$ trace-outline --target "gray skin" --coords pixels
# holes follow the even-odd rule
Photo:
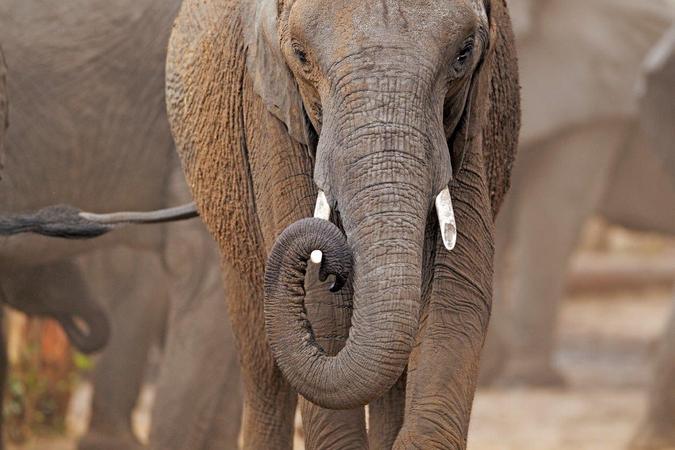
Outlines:
[[[6,67],[4,59],[4,54],[0,46],[0,171],[2,170],[2,163],[4,155],[4,141],[8,123],[8,106],[6,80]],[[4,389],[6,381],[6,369],[8,362],[7,360],[6,347],[4,340],[4,333],[0,330],[0,405],[3,405]],[[0,306],[0,323],[3,323],[3,312]],[[0,415],[0,433],[2,430],[2,415]],[[2,448],[2,439],[0,439],[0,448]],[[0,172],[0,176],[2,176],[2,172]]]
[[[78,265],[91,288],[92,297],[105,306],[111,320],[111,339],[96,363],[93,378],[93,390],[92,411],[88,432],[79,442],[79,449],[141,449],[140,445],[132,431],[131,420],[143,383],[150,349],[153,344],[161,344],[169,301],[168,297],[169,277],[158,254],[154,252],[139,252],[134,249],[121,247],[113,249],[105,249],[85,255],[78,260]]]
[[[151,417],[150,448],[154,450],[237,450],[243,403],[241,393],[238,358],[229,321],[224,289],[217,247],[200,220],[171,225],[168,231],[164,262],[167,267],[166,288],[169,298],[169,306],[163,355],[156,384],[156,393]],[[177,168],[171,177],[170,204],[185,203],[191,199],[181,170]]]
[[[165,113],[164,64],[169,31],[180,2],[163,0],[69,1],[9,0],[0,3],[0,37],[10,69],[8,87],[12,103],[11,126],[8,133],[0,195],[0,213],[26,211],[57,203],[70,203],[95,212],[156,209],[175,204],[171,178],[177,163]],[[25,235],[0,239],[0,286],[4,301],[26,312],[56,316],[69,324],[73,311],[87,322],[95,335],[85,340],[89,347],[106,336],[103,310],[92,301],[99,297],[114,308],[113,339],[95,378],[96,390],[91,428],[81,449],[136,448],[130,426],[130,415],[139,389],[151,335],[168,297],[172,276],[159,264],[172,250],[166,245],[170,232],[159,226],[115,232],[94,241],[60,241]],[[236,435],[211,406],[214,393],[230,389],[227,371],[231,370],[231,361],[214,371],[206,362],[189,369],[201,374],[202,380],[180,385],[182,374],[162,373],[163,387],[157,397],[193,394],[190,410],[171,406],[185,414],[170,424],[157,421],[157,436],[177,431],[197,442],[213,434],[236,442]],[[95,273],[95,267],[79,267],[73,258],[112,248],[124,250],[138,265],[149,266],[146,278],[119,262],[112,262],[111,273]],[[202,333],[184,341],[188,347],[218,349],[227,356],[233,354],[224,327],[211,322]],[[236,424],[242,410],[235,381],[228,410]],[[177,367],[186,350],[167,353],[165,360]],[[179,443],[157,446],[162,449],[203,448]],[[194,300],[195,304],[215,302],[216,296]],[[176,315],[170,325],[188,327]],[[194,418],[199,416],[205,428],[193,427]],[[204,260],[217,267],[217,260],[204,256]],[[181,306],[192,300],[180,298],[175,301]],[[83,278],[94,277],[89,284]]]
[[[653,188],[651,193],[664,191],[672,193],[669,203],[662,204],[662,209],[672,211],[672,206],[675,202],[675,159],[673,155],[673,144],[675,140],[675,131],[672,125],[675,121],[675,105],[672,101],[672,94],[675,83],[675,26],[673,26],[651,53],[646,64],[646,78],[644,86],[645,91],[641,99],[641,124],[647,138],[650,148],[654,150],[656,162],[666,176],[661,185],[651,182],[644,184]],[[675,447],[675,430],[673,426],[675,419],[675,300],[670,319],[661,339],[654,369],[653,382],[650,389],[647,412],[639,430],[630,445],[631,450],[661,450]],[[636,215],[628,217],[612,215],[616,209],[606,208],[607,214],[612,218],[627,220],[636,225],[646,225],[675,234],[675,221],[663,223],[651,221],[644,224],[636,219],[645,215]],[[650,213],[650,218],[660,217]],[[634,202],[641,205],[645,202]],[[609,206],[617,204],[609,202]]]
[[[9,116],[8,111],[8,95],[6,83],[6,74],[7,70],[4,58],[4,54],[2,49],[0,46],[0,170],[2,170],[2,164],[4,160],[4,144],[5,136],[8,125]],[[2,176],[2,172],[0,172],[0,177]]]
[[[503,384],[561,385],[565,381],[552,364],[556,319],[565,283],[565,268],[577,242],[583,223],[604,204],[614,203],[613,209],[650,208],[658,214],[652,219],[667,227],[675,220],[673,208],[656,206],[671,204],[669,189],[649,197],[637,196],[636,184],[617,174],[626,168],[625,160],[644,161],[627,171],[633,181],[638,178],[658,180],[663,177],[649,160],[652,156],[630,156],[645,147],[638,133],[638,106],[635,91],[644,57],[669,24],[668,7],[658,0],[643,2],[592,0],[513,0],[514,12],[526,16],[516,20],[523,98],[523,126],[519,159],[514,171],[513,187],[497,225],[497,260],[495,317],[483,360],[482,379],[488,382],[500,375]],[[651,167],[653,173],[637,174]],[[636,199],[631,207],[626,196]],[[555,230],[555,239],[551,239],[551,230]]]
[[[525,249],[514,257],[516,283],[527,280],[534,288],[519,292],[523,296],[515,299],[510,321],[505,319],[509,311],[502,305],[496,313],[483,357],[481,375],[484,382],[490,382],[506,369],[501,382],[511,384],[559,385],[565,381],[552,366],[551,360],[554,343],[555,320],[558,314],[558,297],[564,281],[564,266],[574,245],[580,226],[589,214],[596,212],[613,222],[633,229],[671,234],[675,233],[675,165],[673,152],[675,113],[672,100],[672,90],[675,85],[675,29],[671,28],[647,59],[644,80],[640,81],[641,91],[638,114],[626,122],[627,138],[621,139],[619,131],[612,131],[607,122],[591,124],[586,131],[571,130],[560,138],[544,141],[546,154],[528,158],[525,150],[514,173],[513,198],[506,203],[524,204],[530,202],[532,213],[527,216],[531,221],[523,234],[535,242],[528,246],[515,244],[515,248]],[[654,450],[675,447],[672,423],[675,418],[675,354],[674,321],[672,317],[661,342],[650,391],[648,412],[629,448],[637,450]],[[557,240],[537,238],[546,235],[555,224]],[[549,211],[556,224],[545,221],[541,211]],[[551,198],[568,200],[555,202],[555,209],[544,207]],[[541,173],[540,183],[532,181],[531,173]],[[575,172],[575,184],[569,183],[569,171]],[[565,154],[570,154],[579,160],[571,161]],[[505,335],[510,338],[510,346],[506,344]],[[542,239],[548,247],[540,246]],[[568,144],[578,145],[576,150]],[[516,210],[507,206],[507,211]]]
[[[257,3],[262,8],[251,12],[252,3],[233,0],[187,0],[183,4],[170,41],[167,69],[169,117],[190,186],[202,216],[221,249],[231,318],[240,351],[244,389],[243,446],[248,449],[290,449],[297,392],[315,404],[303,401],[302,412],[310,448],[465,448],[479,356],[490,315],[494,218],[506,190],[517,137],[519,110],[516,64],[509,21],[503,1],[447,0],[436,2],[386,0],[382,2],[301,0]],[[336,311],[333,320],[313,326],[312,298],[304,298],[306,262],[315,245],[324,251],[323,274],[347,278],[346,267],[353,261],[353,270],[343,290],[325,298]],[[442,244],[432,201],[449,182],[460,234],[456,249],[449,253]],[[310,216],[318,186],[325,191],[333,208],[335,225],[318,219],[296,222]],[[362,407],[370,403],[370,435],[366,437]],[[325,337],[337,341],[332,348],[319,348]],[[271,14],[272,21],[254,22],[260,13]],[[466,45],[471,36],[477,37],[473,49]],[[332,338],[326,332],[332,325],[338,331]],[[345,330],[352,309],[351,330]]]

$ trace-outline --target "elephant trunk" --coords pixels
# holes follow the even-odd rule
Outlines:
[[[75,314],[61,313],[56,314],[54,317],[60,323],[72,344],[81,352],[87,354],[93,353],[102,350],[108,342],[110,335],[110,324],[106,312],[97,305],[90,304],[94,302],[85,302],[86,304],[83,309],[79,310]]]
[[[433,198],[431,168],[426,157],[431,151],[423,120],[411,123],[412,111],[420,111],[419,105],[399,109],[400,115],[392,114],[391,103],[384,97],[382,117],[372,110],[365,116],[370,123],[351,127],[351,132],[330,140],[341,148],[332,162],[335,183],[329,181],[332,197],[336,202],[347,238],[332,223],[318,219],[308,219],[292,225],[279,237],[269,257],[266,276],[266,324],[272,350],[282,371],[292,386],[307,399],[323,407],[334,409],[346,409],[363,405],[383,395],[400,377],[407,363],[418,327],[422,277],[423,242],[426,222]],[[321,250],[324,256],[322,274],[335,274],[338,282],[346,278],[353,260],[354,309],[349,337],[343,349],[332,358],[316,342],[305,313],[303,282],[306,263],[313,250]],[[322,139],[332,135],[328,122],[322,132]],[[407,99],[398,92],[396,100]]]

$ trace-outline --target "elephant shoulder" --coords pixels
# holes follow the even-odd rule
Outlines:
[[[255,211],[245,142],[243,89],[246,75],[245,49],[237,0],[185,0],[176,20],[169,45],[167,64],[167,109],[178,151],[188,183],[206,225],[218,243],[224,258],[239,270],[250,273],[263,265],[256,239],[258,226]]]
[[[207,150],[205,140],[208,136],[222,141],[225,137],[221,128],[230,124],[226,119],[235,116],[219,117],[229,108],[236,112],[241,103],[239,97],[242,76],[244,69],[243,50],[241,46],[241,28],[233,11],[237,3],[229,0],[185,0],[174,25],[169,44],[166,69],[166,93],[168,114],[172,129],[184,167],[189,172],[193,169],[200,152]]]

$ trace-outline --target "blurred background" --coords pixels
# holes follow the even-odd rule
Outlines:
[[[519,53],[523,104],[521,143],[511,191],[498,220],[494,314],[484,353],[469,439],[471,450],[554,450],[675,449],[675,27],[674,0],[509,0]],[[241,411],[238,374],[214,246],[200,223],[161,226],[141,237],[128,233],[72,250],[37,238],[0,240],[0,300],[6,303],[4,325],[9,368],[3,406],[5,442],[11,450],[101,450],[153,448],[163,450],[233,448],[217,444],[237,430]],[[179,0],[0,0],[0,43],[5,55],[11,116],[0,193],[0,211],[32,209],[56,202],[100,210],[99,198],[111,199],[109,210],[158,208],[190,199],[171,145],[163,104],[163,61],[171,23],[180,4]],[[95,299],[97,308],[72,303],[75,295]],[[36,299],[45,297],[58,307],[44,308]],[[302,430],[298,426],[296,448],[302,448]],[[54,141],[65,143],[48,153]]]

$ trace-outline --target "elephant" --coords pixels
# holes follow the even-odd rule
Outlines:
[[[637,73],[626,82],[627,90],[615,90],[613,98],[633,102],[634,112],[624,114],[625,133],[610,133],[606,130],[610,116],[599,115],[583,129],[561,121],[559,130],[532,142],[532,152],[524,148],[514,173],[514,185],[505,209],[510,212],[521,208],[520,230],[507,220],[498,223],[498,241],[503,249],[509,242],[513,248],[515,288],[507,293],[498,288],[504,295],[496,300],[495,314],[483,357],[481,378],[487,383],[502,375],[501,382],[508,384],[561,385],[565,379],[552,367],[551,358],[558,305],[564,280],[564,268],[584,219],[594,211],[610,222],[630,228],[671,234],[675,232],[675,166],[672,159],[673,131],[672,89],[675,84],[675,67],[673,53],[674,32],[672,26],[647,59],[646,75]],[[636,449],[671,448],[675,443],[671,425],[675,412],[673,397],[673,326],[671,321],[662,340],[653,384],[650,389],[648,413],[630,447]],[[624,29],[621,40],[605,39],[613,43],[615,54],[621,54],[626,30],[642,31],[644,47],[622,63],[622,68],[642,70],[642,58],[668,21],[668,10],[661,8],[658,17],[627,16],[636,22]],[[520,49],[521,58],[527,60],[526,51],[535,45],[537,33],[548,28],[543,26],[533,29],[530,25],[531,41],[523,40]],[[559,239],[552,241],[548,237],[554,221]],[[552,51],[550,60],[542,60],[540,64],[554,64],[557,59]],[[575,185],[569,182],[569,172],[575,172]],[[659,32],[646,33],[649,23]],[[523,77],[523,91],[528,91],[527,77]],[[574,2],[565,2],[561,7],[574,8]],[[641,87],[642,94],[636,94],[633,83]],[[532,181],[532,173],[542,174],[537,181]],[[588,2],[581,6],[592,9],[594,2]],[[545,22],[534,20],[524,20],[529,24]],[[513,300],[514,306],[509,311],[508,300]],[[549,200],[567,198],[564,203]],[[529,129],[525,118],[522,129]],[[544,199],[552,204],[548,207],[543,205]],[[537,246],[543,241],[547,242],[546,247]],[[579,148],[571,151],[572,143]]]
[[[4,141],[9,119],[8,114],[8,106],[6,80],[6,65],[4,60],[4,56],[1,46],[0,48],[0,171],[2,168],[2,163],[4,159]]]
[[[180,6],[180,0],[107,1],[71,0],[56,2],[37,0],[11,0],[0,2],[0,35],[9,68],[7,80],[11,111],[0,189],[0,215],[6,219],[18,212],[67,201],[97,211],[156,209],[171,204],[179,193],[188,194],[178,164],[165,110],[164,69],[170,26]],[[141,381],[150,339],[166,326],[167,347],[162,361],[174,371],[161,371],[157,400],[192,397],[191,409],[179,409],[172,424],[157,418],[153,424],[153,435],[177,433],[189,442],[157,443],[155,449],[208,449],[213,437],[235,441],[241,408],[237,374],[228,327],[211,319],[200,326],[192,322],[195,318],[225,315],[224,293],[208,272],[219,271],[217,257],[209,256],[209,236],[197,223],[180,232],[193,237],[183,243],[180,235],[164,226],[115,231],[93,241],[60,241],[32,235],[0,236],[0,293],[3,301],[28,313],[51,315],[61,320],[76,345],[83,350],[98,350],[107,339],[109,327],[105,312],[94,300],[104,300],[113,315],[111,349],[102,358],[96,374],[93,414],[90,430],[80,444],[80,449],[133,448],[140,446],[132,434],[130,416]],[[167,269],[189,273],[190,261],[166,265],[179,248],[192,251],[206,280],[190,289],[175,285],[186,280]],[[179,336],[187,347],[222,351],[224,355],[201,361],[174,342]],[[5,123],[4,89],[0,89],[0,123]],[[218,405],[213,393],[228,394],[228,404]],[[181,361],[195,365],[177,373]],[[109,260],[104,264],[85,259],[97,257]],[[0,227],[11,222],[0,218]],[[223,414],[228,415],[229,422],[222,423]]]
[[[494,316],[483,362],[482,381],[489,382],[499,376],[503,384],[561,386],[565,381],[552,364],[556,318],[565,283],[565,268],[574,248],[584,221],[615,195],[625,210],[628,203],[613,182],[623,183],[617,174],[631,154],[645,146],[638,134],[639,107],[634,88],[641,76],[641,64],[645,56],[671,22],[673,7],[658,0],[641,2],[594,0],[512,0],[513,11],[527,16],[514,21],[520,24],[516,38],[521,74],[523,106],[523,123],[519,158],[514,171],[513,186],[497,224],[496,296]],[[671,223],[675,220],[672,208],[665,208],[659,212],[661,222]],[[647,162],[628,172],[633,178],[637,172],[646,170]],[[645,208],[659,201],[655,198],[653,203],[637,200]],[[664,202],[670,194],[663,192],[658,195]],[[638,156],[640,162],[651,156]]]
[[[464,449],[482,345],[490,313],[492,294],[493,221],[508,186],[520,126],[517,64],[505,1],[447,0],[436,2],[385,0],[381,2],[284,0],[275,1],[185,0],[171,35],[167,60],[167,104],[172,131],[199,213],[220,248],[230,315],[240,356],[244,392],[243,447],[249,449],[290,449],[298,393],[308,448],[427,448]],[[304,284],[310,255],[321,279],[330,282],[330,290],[313,299]],[[364,405],[369,404],[369,433],[365,429]]]
[[[657,164],[662,167],[667,179],[657,189],[671,193],[670,202],[662,204],[665,209],[672,211],[672,206],[675,202],[675,162],[672,151],[675,140],[675,131],[672,126],[675,121],[675,105],[670,100],[675,81],[675,25],[673,25],[650,54],[646,62],[646,75],[641,98],[641,127],[645,132],[650,146],[656,156]],[[672,425],[675,418],[675,302],[674,300],[670,319],[667,324],[661,340],[654,370],[654,379],[650,389],[646,416],[630,446],[631,450],[657,450],[675,447],[675,432]],[[670,222],[670,227],[660,227],[662,222],[644,224],[635,220],[635,216],[627,217],[623,215],[620,218],[634,225],[641,225],[643,229],[655,228],[675,235],[675,220]],[[617,211],[617,207],[606,211]],[[653,187],[655,183],[644,184]]]
[[[138,449],[143,448],[133,432],[132,415],[139,397],[148,368],[148,359],[152,345],[161,346],[165,330],[169,300],[170,277],[162,263],[162,255],[155,252],[140,252],[131,248],[120,247],[103,249],[85,254],[78,258],[78,266],[90,287],[91,297],[104,306],[111,322],[111,339],[101,355],[96,359],[91,379],[93,390],[90,419],[87,432],[78,442],[78,448],[83,450],[94,449]]]

